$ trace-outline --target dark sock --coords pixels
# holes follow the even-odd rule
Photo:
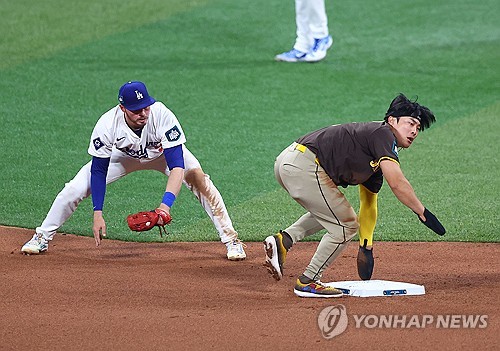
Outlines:
[[[312,282],[313,282],[313,280],[304,275],[302,275],[298,277],[299,281],[303,284],[308,284]]]
[[[288,233],[284,231],[280,231],[280,232],[282,235],[282,239],[283,245],[287,251],[289,251],[293,244],[293,240],[292,239]]]

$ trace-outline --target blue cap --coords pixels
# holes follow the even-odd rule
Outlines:
[[[121,105],[123,105],[126,109],[131,111],[140,110],[149,106],[156,102],[154,98],[150,96],[144,83],[137,81],[129,81],[122,86],[119,90],[118,99]]]

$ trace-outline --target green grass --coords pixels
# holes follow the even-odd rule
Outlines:
[[[273,175],[274,157],[298,136],[328,124],[381,119],[393,97],[400,91],[430,107],[437,115],[437,124],[419,136],[414,146],[401,154],[402,168],[421,199],[442,221],[449,231],[442,239],[430,231],[384,187],[379,198],[379,216],[375,240],[406,240],[499,241],[499,167],[497,136],[499,128],[500,54],[499,2],[491,0],[478,3],[461,0],[400,2],[395,0],[327,3],[331,32],[336,42],[326,60],[318,64],[290,65],[273,62],[274,55],[291,47],[295,31],[293,3],[275,0],[237,1],[233,0],[121,2],[110,0],[80,2],[55,0],[33,3],[25,0],[2,5],[0,53],[0,105],[3,121],[0,224],[33,228],[41,223],[59,189],[90,159],[86,151],[92,129],[99,116],[116,103],[117,89],[125,80],[145,80],[152,95],[170,107],[179,118],[188,137],[187,143],[221,191],[234,223],[244,241],[259,240],[296,220],[303,210],[280,189]],[[109,237],[126,240],[159,240],[155,232],[139,236],[129,231],[124,220],[128,213],[155,207],[160,201],[166,178],[154,172],[143,172],[131,175],[108,187],[105,208]],[[168,241],[219,240],[202,208],[186,188],[182,190],[173,210],[174,221]],[[91,201],[85,200],[60,231],[91,236]],[[357,209],[357,188],[348,188],[346,194]]]

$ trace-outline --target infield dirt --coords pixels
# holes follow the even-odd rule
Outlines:
[[[318,243],[298,243],[288,254],[283,281],[275,282],[262,265],[264,258],[262,243],[247,243],[247,260],[238,262],[225,260],[225,247],[220,243],[134,243],[106,240],[96,249],[93,238],[58,234],[50,244],[49,251],[41,255],[23,256],[19,247],[33,235],[31,230],[0,226],[0,265],[1,269],[0,304],[0,350],[44,349],[61,350],[294,350],[302,349],[321,350],[347,349],[352,350],[497,350],[500,343],[500,243],[417,243],[375,242],[375,279],[401,281],[424,285],[427,293],[422,296],[402,296],[367,298],[345,297],[338,299],[300,299],[293,294],[294,280],[304,270]],[[355,327],[353,315],[437,316],[442,315],[487,315],[487,328],[438,328],[434,325],[405,328]],[[331,339],[323,338],[318,326],[318,315],[323,308],[343,303],[350,319],[345,332]],[[357,245],[354,241],[327,271],[322,281],[357,280],[356,263]]]

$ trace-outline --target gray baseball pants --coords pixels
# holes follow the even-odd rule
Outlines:
[[[347,246],[349,242],[355,235],[359,227],[356,213],[345,197],[317,161],[316,156],[304,146],[294,142],[277,157],[275,163],[275,176],[279,183],[290,195],[296,201],[308,211],[294,223],[284,230],[291,236],[294,243],[323,229],[328,231],[322,238],[313,257],[303,274],[312,280],[319,280],[325,270]]]

